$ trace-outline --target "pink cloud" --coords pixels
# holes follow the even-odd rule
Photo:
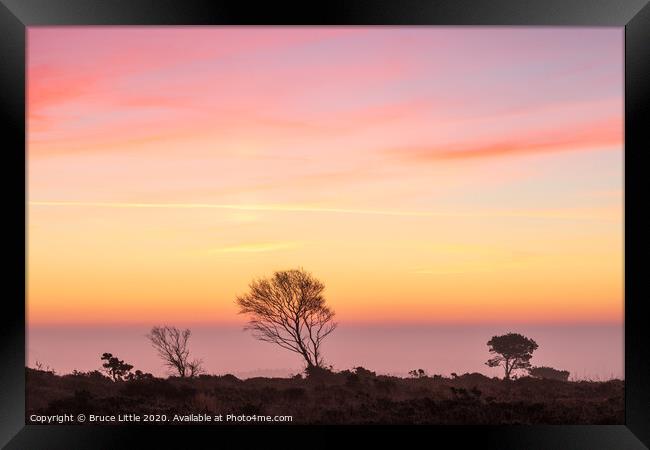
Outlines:
[[[583,124],[566,124],[562,127],[557,127],[553,129],[542,129],[524,130],[512,135],[501,139],[495,138],[483,140],[479,142],[464,142],[441,145],[393,149],[388,153],[397,154],[405,158],[419,161],[434,160],[446,160],[497,157],[520,154],[541,153],[581,149],[596,149],[610,147],[623,147],[623,122],[621,117],[614,117],[606,120],[593,121]]]
[[[247,146],[254,139],[275,149],[302,146],[304,154],[332,146],[331,153],[362,152],[372,148],[395,147],[412,159],[456,159],[538,152],[621,143],[615,119],[609,119],[617,105],[615,65],[606,62],[616,56],[616,35],[602,31],[586,33],[574,30],[506,30],[410,29],[215,27],[117,27],[65,28],[34,28],[29,30],[28,83],[29,142],[32,156],[77,152],[130,152],[134,145],[159,141],[215,137],[215,148],[225,138]],[[473,58],[458,57],[459,50],[472,51]]]

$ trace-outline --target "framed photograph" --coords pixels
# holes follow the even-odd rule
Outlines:
[[[1,443],[8,448],[115,448],[185,446],[192,440],[242,444],[306,430],[324,438],[336,430],[493,448],[642,449],[650,445],[650,353],[643,340],[647,318],[642,309],[647,290],[637,270],[649,223],[643,216],[641,158],[647,147],[650,64],[650,8],[647,1],[472,1],[338,2],[299,6],[197,1],[1,0],[2,111],[9,204],[5,217],[12,225],[3,345]]]

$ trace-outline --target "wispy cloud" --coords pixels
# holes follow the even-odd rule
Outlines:
[[[571,150],[611,147],[623,147],[623,123],[621,117],[615,117],[607,120],[593,121],[582,125],[568,124],[562,128],[550,130],[529,130],[504,139],[482,139],[478,142],[462,142],[451,145],[420,146],[416,148],[392,149],[388,153],[393,154],[416,161],[435,160],[453,160],[498,157],[521,154],[544,153]]]
[[[581,220],[620,220],[620,211],[616,208],[592,208],[540,209],[497,210],[468,212],[452,211],[419,211],[363,209],[324,207],[305,205],[277,204],[220,204],[198,203],[152,203],[118,202],[48,201],[29,201],[29,206],[56,207],[87,207],[110,208],[150,208],[173,209],[215,209],[264,212],[285,212],[326,213],[372,215],[418,217],[466,217],[470,218],[479,217],[500,217]]]
[[[118,208],[160,208],[183,209],[217,209],[266,212],[302,212],[356,214],[379,215],[412,216],[444,216],[448,213],[436,213],[424,211],[409,211],[341,208],[311,206],[307,205],[265,204],[219,204],[197,203],[148,203],[126,202],[87,202],[65,201],[30,201],[29,206],[70,207],[95,207]]]

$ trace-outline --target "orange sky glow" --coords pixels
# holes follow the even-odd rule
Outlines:
[[[28,32],[28,168],[28,319],[33,324],[75,323],[242,322],[233,300],[253,278],[301,266],[326,283],[326,297],[341,322],[619,322],[623,321],[623,30],[611,28],[297,27],[29,27]]]

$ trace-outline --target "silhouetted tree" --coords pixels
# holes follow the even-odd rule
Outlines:
[[[529,375],[535,378],[548,379],[558,380],[563,381],[567,381],[571,372],[564,370],[559,370],[551,367],[541,366],[538,367],[532,367],[528,369]]]
[[[102,366],[111,378],[115,381],[122,381],[129,373],[133,366],[114,356],[110,353],[103,353],[100,360],[106,361]]]
[[[164,326],[155,326],[151,330],[147,337],[166,366],[178,373],[179,377],[193,377],[203,373],[202,360],[198,359],[189,360],[189,354],[188,341],[191,335],[190,329],[180,330],[176,327]]]
[[[496,367],[503,364],[505,372],[505,379],[509,380],[513,370],[523,369],[527,369],[531,366],[529,361],[532,357],[532,353],[539,347],[535,341],[520,334],[514,333],[509,333],[499,336],[494,336],[487,343],[490,352],[497,355],[490,359],[485,363],[490,367]]]
[[[275,272],[271,279],[261,279],[250,282],[249,293],[235,298],[241,314],[249,314],[249,321],[245,328],[253,331],[254,337],[262,341],[273,343],[283,348],[299,354],[304,358],[308,370],[314,367],[324,368],[324,362],[321,352],[321,343],[337,326],[333,319],[335,314],[326,304],[323,296],[324,284],[302,269]]]

